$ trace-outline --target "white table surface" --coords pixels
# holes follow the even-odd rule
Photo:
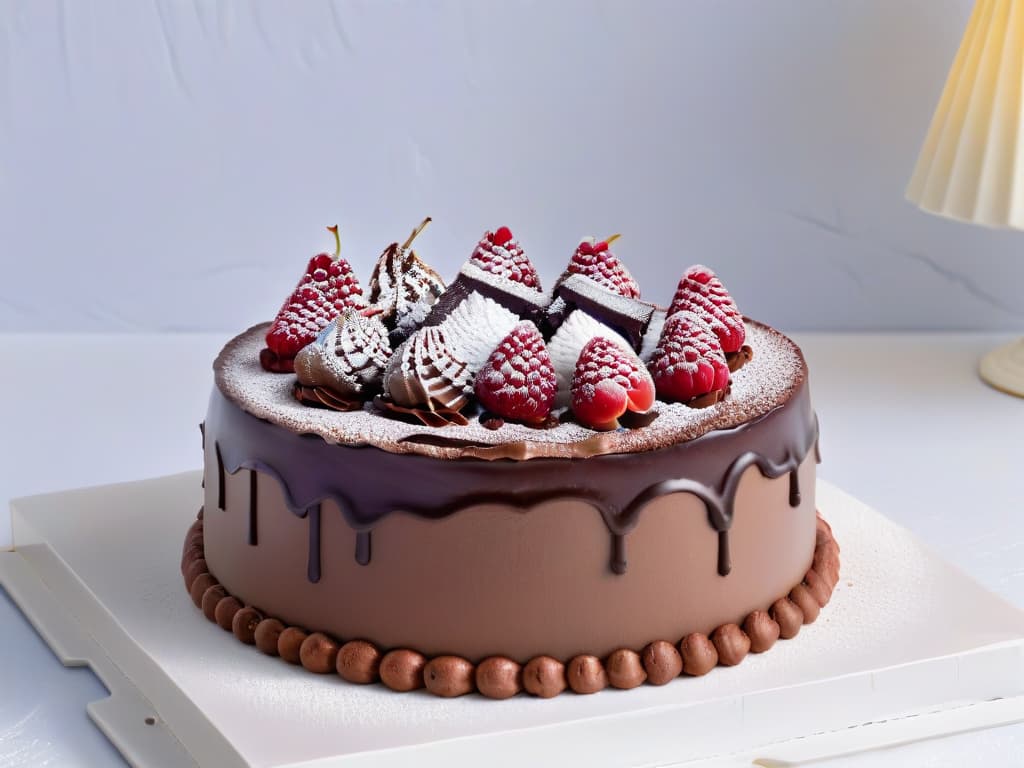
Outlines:
[[[824,477],[910,529],[941,554],[1018,606],[1024,607],[1024,512],[1019,468],[1024,459],[1024,402],[988,389],[975,377],[976,360],[1006,336],[931,334],[896,335],[795,334],[810,363],[812,393],[821,422]],[[211,382],[210,362],[228,336],[220,333],[168,336],[0,335],[0,354],[9,373],[0,384],[4,439],[0,448],[0,500],[71,487],[137,479],[197,468],[200,460],[199,430]],[[103,687],[83,669],[64,669],[4,595],[0,611],[0,768],[43,765],[123,765],[118,755],[86,717],[84,703],[104,695]],[[833,768],[984,765],[1010,767],[1024,765],[1024,725],[1016,725],[829,761]],[[0,523],[0,547],[11,544],[7,521]]]

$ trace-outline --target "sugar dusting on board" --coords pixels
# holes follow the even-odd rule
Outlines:
[[[369,402],[360,411],[340,412],[308,407],[293,398],[294,375],[266,373],[258,362],[267,325],[260,325],[246,331],[228,343],[215,362],[216,381],[224,395],[248,413],[301,434],[317,434],[329,442],[350,445],[369,445],[397,453],[413,453],[442,458],[458,458],[477,455],[473,447],[525,443],[527,457],[564,457],[578,454],[579,444],[588,443],[590,453],[624,453],[651,450],[698,437],[712,430],[731,428],[757,418],[785,402],[806,374],[805,364],[795,343],[769,327],[747,320],[747,342],[754,350],[753,359],[732,376],[732,391],[724,401],[700,410],[680,404],[656,402],[653,408],[659,416],[646,427],[600,433],[571,422],[543,430],[509,422],[497,429],[489,429],[473,419],[468,426],[452,425],[436,428],[405,422],[380,414]]]

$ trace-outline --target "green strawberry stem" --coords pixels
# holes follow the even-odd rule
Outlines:
[[[613,242],[621,237],[621,233],[616,233],[611,236],[604,239],[603,241],[606,245],[610,246]]]
[[[336,260],[340,256],[340,252],[341,248],[339,230],[337,225],[327,227],[328,231],[329,231],[334,235],[336,246],[333,256]]]
[[[431,217],[426,217],[416,229],[415,228],[409,237],[401,247],[403,251],[409,248],[414,240],[432,220]]]

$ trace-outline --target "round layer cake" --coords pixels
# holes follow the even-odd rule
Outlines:
[[[204,426],[205,506],[186,543],[186,582],[205,613],[244,640],[318,671],[334,671],[359,683],[384,679],[396,691],[424,684],[443,696],[477,689],[500,698],[523,688],[545,696],[568,686],[582,692],[702,672],[766,648],[815,618],[837,580],[837,549],[814,504],[818,433],[803,356],[792,340],[764,325],[745,319],[742,329],[747,359],[710,403],[656,401],[632,425],[597,429],[572,417],[525,424],[483,413],[451,424],[397,416],[375,398],[344,408],[313,408],[299,396],[295,377],[267,371],[260,361],[269,326],[257,326],[230,341],[215,362],[215,384]]]

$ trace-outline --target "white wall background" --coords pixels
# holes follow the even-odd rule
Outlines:
[[[240,2],[0,0],[0,331],[128,331],[233,330],[272,315],[295,282],[308,256],[330,244],[324,225],[340,222],[346,253],[365,279],[378,252],[428,214],[435,217],[418,250],[446,274],[454,272],[485,228],[510,224],[550,283],[581,234],[624,232],[618,251],[654,299],[666,300],[683,267],[698,260],[717,268],[747,313],[788,329],[942,328],[1021,329],[1024,323],[1024,234],[990,232],[931,218],[902,201],[903,190],[969,13],[971,0],[750,0],[497,2]]]

